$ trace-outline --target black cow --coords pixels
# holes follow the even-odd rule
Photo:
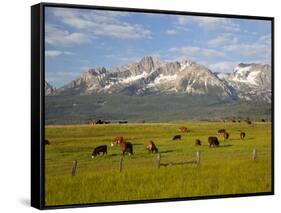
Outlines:
[[[93,158],[101,153],[102,153],[104,154],[102,155],[107,154],[107,145],[102,145],[97,147],[93,150],[92,154],[92,158]]]
[[[197,146],[201,146],[201,142],[200,139],[196,139],[195,142],[196,147]]]
[[[119,121],[119,124],[127,124],[129,122],[127,121]]]
[[[175,135],[172,140],[181,140],[181,135]]]
[[[45,139],[44,141],[46,145],[49,145],[50,144],[49,140]]]
[[[219,142],[217,137],[213,136],[212,136],[208,137],[209,148],[210,147],[212,147],[219,146]]]

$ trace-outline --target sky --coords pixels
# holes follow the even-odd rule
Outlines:
[[[136,62],[145,56],[151,55],[166,61],[174,61],[191,60],[204,65],[213,71],[230,73],[238,63],[254,63],[271,64],[271,22],[263,20],[237,19],[196,16],[191,16],[160,14],[123,12],[68,8],[45,7],[45,68],[46,80],[52,85],[58,88],[68,83],[76,78],[89,68],[104,67],[108,68]]]

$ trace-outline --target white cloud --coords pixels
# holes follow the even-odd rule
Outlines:
[[[120,17],[126,16],[127,13],[118,12],[98,11],[83,11],[76,9],[70,9],[56,8],[53,9],[54,15],[60,19],[63,23],[77,29],[82,30],[85,32],[90,33],[96,36],[107,36],[124,39],[134,39],[151,38],[151,34],[150,30],[146,29],[142,26],[138,24],[133,24],[125,22],[120,20]]]
[[[233,71],[234,67],[238,64],[239,64],[239,62],[227,61],[224,61],[220,62],[206,65],[213,71],[223,73],[228,73]]]
[[[89,35],[82,33],[76,33],[78,32],[70,33],[69,31],[65,30],[63,30],[54,25],[48,24],[48,22],[45,26],[45,42],[52,45],[57,46],[71,46],[77,44],[89,43],[91,40]]]
[[[46,50],[45,53],[45,57],[54,57],[62,55],[74,55],[74,53],[67,51],[53,50]]]
[[[238,42],[238,38],[237,38],[233,35],[229,33],[224,33],[209,41],[208,40],[208,45],[214,47],[222,46],[223,45],[236,44]]]
[[[271,45],[271,34],[266,34],[268,35],[264,35],[259,38],[259,42],[260,41],[268,45]]]
[[[51,72],[47,70],[45,73],[46,74],[46,78],[47,82],[48,82],[52,85],[58,88],[70,82],[75,79],[80,75],[81,75],[81,71],[78,72],[62,71]]]
[[[201,60],[205,58],[220,58],[225,56],[224,53],[213,49],[197,47],[195,46],[186,46],[182,47],[176,48],[171,48],[169,51],[171,52],[179,58],[189,58],[193,60],[197,60],[199,59]]]
[[[203,17],[197,16],[199,17],[191,16],[179,16],[177,22],[178,20],[178,24],[183,25],[187,25],[191,23],[195,23],[196,24],[200,27],[206,30],[211,30],[220,29],[232,31],[240,31],[240,26],[237,24],[232,22],[230,19],[226,18],[207,17]]]
[[[240,44],[235,44],[226,46],[223,48],[227,51],[245,56],[249,56],[253,57],[262,56],[266,55],[270,53],[270,48],[266,45],[258,43],[238,43]]]
[[[167,29],[165,33],[169,35],[174,35],[178,33],[177,31],[172,29],[168,29],[168,31]]]

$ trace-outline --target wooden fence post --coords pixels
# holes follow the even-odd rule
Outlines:
[[[72,164],[72,176],[73,178],[76,174],[77,166],[77,160],[74,160]]]
[[[252,160],[256,160],[256,149],[254,147],[252,155]]]
[[[161,154],[159,152],[157,155],[157,168],[160,168]]]
[[[119,164],[119,172],[122,172],[123,166],[123,156],[121,156]]]
[[[196,154],[196,163],[199,164],[200,162],[200,151],[197,151]]]

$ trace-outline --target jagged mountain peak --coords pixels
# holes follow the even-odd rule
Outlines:
[[[45,81],[45,95],[49,95],[53,93],[55,90],[55,89],[49,82]]]
[[[240,98],[250,100],[260,99],[270,101],[271,97],[271,67],[268,65],[257,64],[251,63],[252,64],[241,63],[236,66],[232,72],[228,74],[214,73],[205,66],[190,60],[174,61],[164,61],[154,56],[145,56],[137,62],[119,67],[110,68],[100,67],[92,69],[87,69],[80,77],[55,92],[58,94],[82,94],[105,93],[127,93],[134,95],[157,93],[183,93],[193,95],[214,95],[226,99],[231,99],[235,100]],[[263,97],[259,97],[262,93]]]

